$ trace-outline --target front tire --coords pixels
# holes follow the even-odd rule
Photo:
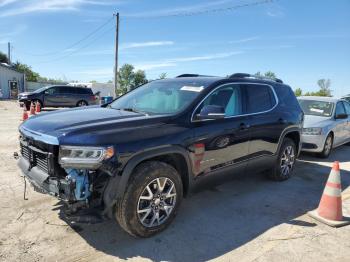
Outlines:
[[[325,158],[324,159],[328,158],[331,153],[333,146],[333,138],[332,134],[329,134],[326,139],[325,142],[324,147],[322,152],[317,155],[321,158]]]
[[[140,164],[133,173],[123,198],[117,203],[116,210],[116,218],[121,227],[132,236],[141,237],[150,237],[164,230],[172,222],[176,215],[182,199],[183,193],[183,188],[181,178],[176,169],[166,163],[157,161],[151,161]]]
[[[270,170],[268,174],[270,178],[276,181],[283,181],[289,179],[293,170],[296,159],[296,147],[295,143],[292,139],[286,138],[285,138],[280,148],[280,149],[277,160],[275,163],[275,167],[271,170]]]

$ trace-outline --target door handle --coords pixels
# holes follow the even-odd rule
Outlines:
[[[246,130],[250,128],[250,125],[249,124],[241,123],[240,126],[240,130]]]

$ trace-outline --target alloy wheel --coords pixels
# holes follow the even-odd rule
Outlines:
[[[173,211],[175,207],[176,201],[176,188],[174,183],[171,179],[164,177],[160,177],[151,181],[143,190],[139,198],[137,206],[137,212],[139,220],[143,226],[148,227],[153,227],[158,226],[164,223],[168,218]]]
[[[82,101],[81,100],[78,104],[78,107],[86,106],[87,105],[86,102]]]
[[[327,138],[325,143],[325,147],[324,150],[326,155],[328,155],[331,150],[332,146],[332,137],[330,136],[328,137]]]
[[[294,150],[292,146],[287,146],[282,154],[281,159],[280,165],[283,177],[284,176],[288,176],[293,167],[293,166],[295,162],[295,155]]]

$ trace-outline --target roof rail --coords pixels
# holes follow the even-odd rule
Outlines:
[[[176,78],[191,77],[214,77],[212,76],[206,75],[192,74],[183,74],[176,76]]]
[[[262,76],[258,76],[245,73],[236,73],[231,75],[230,74],[229,78],[252,78],[264,80],[273,81],[280,83],[284,83],[283,82],[281,79],[275,78],[270,78]]]

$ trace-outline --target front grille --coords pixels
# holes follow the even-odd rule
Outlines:
[[[36,150],[34,147],[30,147],[26,144],[24,143],[20,143],[21,147],[21,152],[22,156],[30,162],[32,167],[36,166],[43,171],[47,173],[49,172],[49,163],[48,154],[43,152],[40,152],[40,150]]]

